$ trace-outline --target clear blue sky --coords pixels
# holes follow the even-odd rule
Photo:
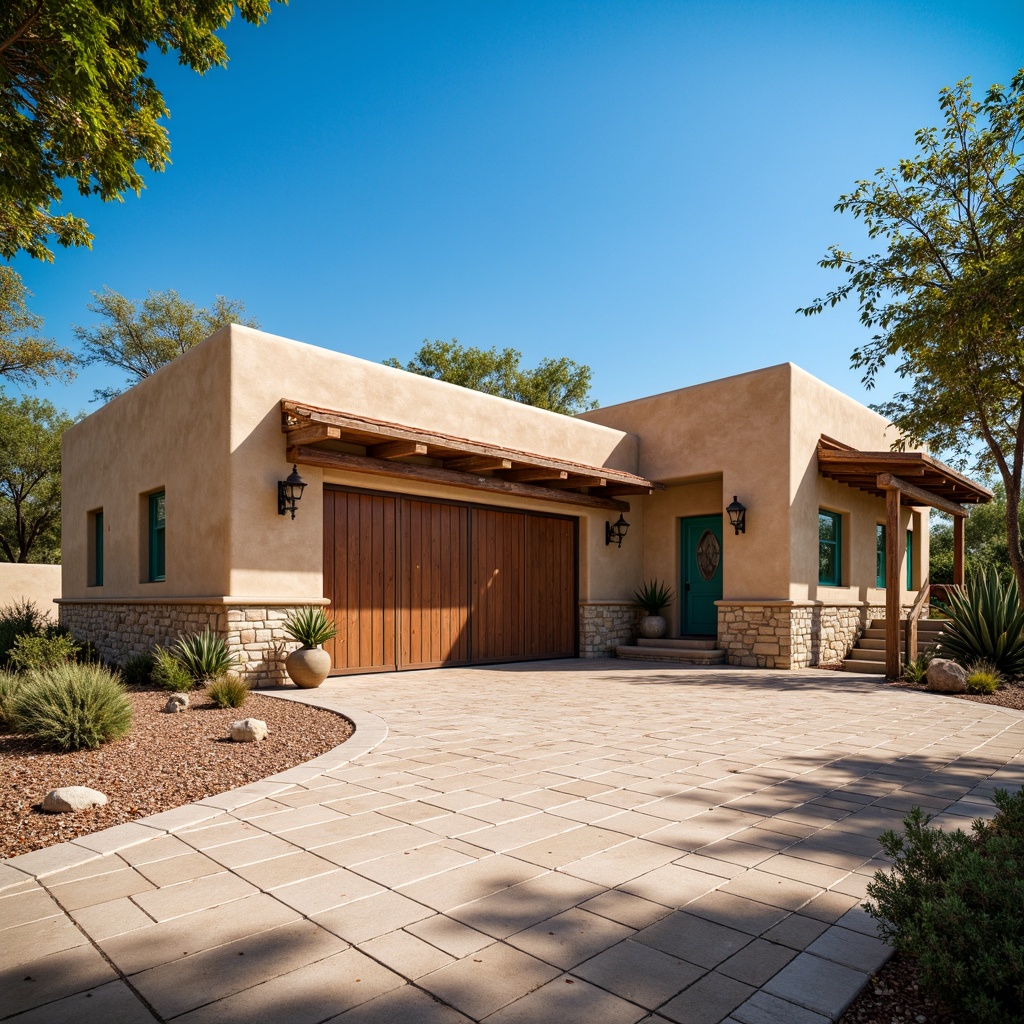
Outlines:
[[[234,22],[226,32],[231,66],[201,78],[160,58],[151,67],[171,109],[172,166],[122,204],[74,200],[97,236],[92,251],[58,251],[55,265],[16,260],[51,336],[72,345],[71,323],[91,323],[90,292],[106,285],[135,299],[168,287],[205,306],[217,293],[243,300],[268,331],[374,360],[410,356],[425,337],[520,348],[528,362],[562,354],[593,366],[593,393],[603,405],[788,360],[864,401],[887,397],[891,380],[869,397],[848,361],[865,336],[852,306],[806,320],[793,312],[837,282],[815,264],[831,242],[865,253],[869,244],[854,220],[832,213],[833,202],[857,180],[912,154],[914,129],[939,122],[937,91],[969,75],[979,89],[1008,80],[1024,60],[1024,7],[1017,1],[813,2],[637,2],[419,2],[295,0],[258,29]],[[117,380],[110,370],[92,367],[70,386],[46,388],[47,397],[70,410],[89,409],[92,388]]]

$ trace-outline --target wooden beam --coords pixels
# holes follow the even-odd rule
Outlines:
[[[596,476],[569,475],[568,479],[564,480],[550,482],[550,488],[569,489],[584,487],[605,487],[609,481],[606,477]]]
[[[892,680],[898,679],[901,673],[900,652],[900,612],[901,606],[900,567],[900,491],[894,488],[888,490],[886,496],[886,677]]]
[[[328,440],[340,440],[341,436],[340,428],[328,425],[318,424],[312,424],[291,429],[287,435],[288,445],[308,445]]]
[[[536,468],[513,469],[503,472],[502,477],[507,480],[518,482],[534,482],[558,480],[567,480],[568,472],[563,470],[535,467]]]
[[[855,475],[866,474],[877,475],[883,463],[889,460],[861,460],[844,458],[833,459],[830,454],[818,460],[832,473],[844,475],[848,474]],[[914,465],[904,465],[896,463],[889,467],[898,470],[901,476],[908,477],[923,477],[926,473],[926,467]]]
[[[877,485],[880,490],[901,492],[909,498],[914,499],[915,503],[932,507],[955,517],[966,517],[970,514],[963,506],[917,486],[888,473],[882,473],[877,476]]]
[[[444,469],[471,473],[496,470],[506,470],[511,469],[512,465],[511,459],[501,457],[474,455],[452,459],[446,459],[443,463]]]
[[[311,447],[288,447],[287,457],[290,462],[332,470],[374,475],[484,491],[510,496],[625,512],[631,509],[628,502],[608,497],[566,492],[555,489],[443,469],[377,459]]]
[[[611,482],[602,490],[602,493],[614,496],[637,494],[649,495],[654,493],[654,488],[631,484],[623,484]]]
[[[955,518],[954,523],[954,561],[953,572],[954,578],[953,582],[955,586],[963,586],[965,581],[965,522],[963,518]]]
[[[401,459],[413,456],[427,456],[429,447],[424,443],[404,440],[381,443],[367,447],[367,455],[374,458],[389,460],[394,459]]]

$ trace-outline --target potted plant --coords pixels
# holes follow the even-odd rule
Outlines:
[[[667,622],[659,612],[674,599],[673,591],[655,578],[645,583],[634,591],[634,597],[637,603],[646,613],[639,623],[639,631],[642,637],[651,639],[663,637],[667,630]]]
[[[321,607],[302,607],[293,612],[285,622],[284,628],[288,637],[303,645],[290,653],[285,662],[286,671],[294,683],[301,688],[316,688],[326,679],[332,664],[331,655],[319,646],[337,635],[337,627]]]

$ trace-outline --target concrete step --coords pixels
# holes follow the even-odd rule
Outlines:
[[[694,665],[710,665],[723,664],[725,660],[725,651],[720,649],[683,649],[672,647],[640,646],[625,645],[616,647],[616,656],[622,659]]]
[[[864,648],[859,645],[851,650],[849,657],[859,660],[875,662],[879,661],[884,662],[886,655],[884,645],[881,649],[870,648]],[[903,648],[901,644],[901,653]]]
[[[847,658],[843,663],[843,671],[849,672],[885,675],[885,665],[884,661],[876,661],[864,660],[856,658]]]
[[[641,638],[637,641],[638,646],[650,648],[668,648],[684,650],[716,650],[717,640],[713,638],[682,637],[670,639],[666,638],[656,639]]]

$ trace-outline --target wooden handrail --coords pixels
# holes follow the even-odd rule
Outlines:
[[[918,654],[918,620],[930,602],[930,583],[927,577],[919,590],[917,597],[908,614],[905,626],[905,658],[907,663],[917,660]]]

